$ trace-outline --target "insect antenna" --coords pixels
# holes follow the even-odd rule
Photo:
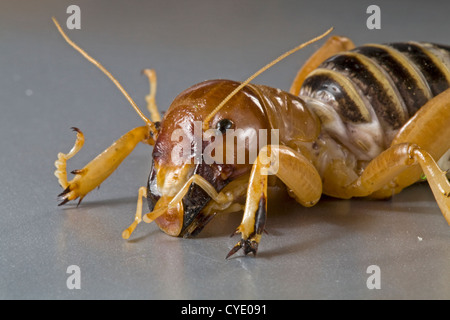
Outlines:
[[[301,44],[294,48],[286,52],[271,62],[266,65],[251,76],[247,80],[243,82],[226,97],[204,120],[203,125],[204,130],[208,129],[209,125],[208,124],[211,118],[238,92],[255,78],[262,73],[277,63],[299,50],[323,38],[329,34],[333,30],[333,26],[321,35],[314,38],[306,42]]]
[[[96,60],[88,54],[70,39],[65,33],[56,19],[53,17],[51,17],[59,32],[68,44],[70,45],[76,50],[84,57],[102,71],[116,86],[126,98],[137,113],[147,125],[150,129],[154,136],[158,133],[153,122],[145,116],[131,97],[126,91],[123,87],[114,76]]]

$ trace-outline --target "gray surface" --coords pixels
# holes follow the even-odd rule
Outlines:
[[[56,207],[56,195],[61,191],[53,172],[57,152],[68,152],[75,138],[69,127],[78,126],[86,135],[86,146],[68,165],[69,170],[80,168],[122,134],[142,123],[110,81],[64,42],[51,23],[50,16],[55,15],[64,25],[67,7],[72,1],[1,1],[0,6],[0,182],[0,299],[55,299],[103,298],[194,299],[336,299],[450,298],[450,231],[426,185],[413,186],[389,201],[339,200],[325,198],[315,207],[305,210],[279,191],[272,194],[269,206],[268,235],[264,235],[257,258],[237,256],[227,261],[223,258],[237,240],[227,237],[240,222],[240,214],[217,217],[196,240],[172,238],[160,232],[156,225],[141,224],[130,241],[121,240],[121,232],[132,222],[138,188],[146,184],[151,149],[141,144],[100,189],[89,194],[78,209],[72,203],[63,208]],[[348,35],[357,43],[420,40],[450,43],[449,1],[377,1],[382,10],[382,30],[366,29],[366,9],[372,1],[163,1],[76,1],[82,11],[82,30],[68,32],[72,38],[107,67],[122,83],[142,107],[148,90],[147,80],[139,74],[142,68],[156,68],[159,77],[157,103],[165,110],[177,94],[194,83],[213,78],[244,79],[279,54],[333,26],[336,34]],[[314,45],[289,58],[258,78],[257,83],[288,89],[299,67],[318,45]],[[377,264],[381,271],[381,290],[368,290],[366,268]],[[81,270],[81,290],[67,290],[68,265],[78,265]]]

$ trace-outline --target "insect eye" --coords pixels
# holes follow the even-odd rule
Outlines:
[[[230,129],[234,127],[234,123],[231,120],[227,119],[223,119],[216,123],[216,129],[220,131],[223,135],[225,133],[227,129]]]

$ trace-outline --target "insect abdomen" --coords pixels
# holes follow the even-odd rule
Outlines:
[[[361,158],[371,158],[380,150],[387,148],[397,132],[414,113],[430,99],[450,87],[450,47],[431,44],[409,42],[384,45],[372,44],[356,48],[350,51],[338,54],[326,60],[305,79],[300,94],[323,102],[330,108],[326,112],[328,121],[337,113],[339,117],[334,116],[334,124],[327,123],[332,132],[334,127],[343,126],[347,128],[347,136],[334,133],[336,139],[345,145],[351,145],[360,149]],[[366,133],[364,138],[359,136],[357,130]],[[367,137],[367,132],[371,132],[372,138]]]

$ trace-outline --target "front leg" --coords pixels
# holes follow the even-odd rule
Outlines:
[[[77,133],[77,139],[73,148],[68,154],[59,153],[58,158],[55,162],[56,170],[54,173],[64,190],[59,196],[62,201],[59,205],[62,205],[69,201],[79,198],[79,202],[92,190],[100,185],[120,164],[131,152],[139,142],[150,143],[154,142],[149,136],[149,127],[143,126],[134,129],[125,134],[103,152],[90,162],[82,169],[71,171],[76,176],[70,181],[67,180],[66,164],[67,160],[74,156],[82,147],[84,140],[84,135],[79,129],[74,128]]]
[[[320,176],[315,168],[308,159],[301,154],[290,148],[285,146],[270,145],[261,149],[255,162],[253,165],[247,190],[247,197],[242,221],[235,233],[241,233],[241,239],[231,250],[226,257],[227,259],[242,248],[246,256],[250,252],[255,255],[266,223],[268,174],[275,174],[287,187],[298,202],[304,206],[309,207],[317,203],[320,198],[322,191],[322,184]]]

